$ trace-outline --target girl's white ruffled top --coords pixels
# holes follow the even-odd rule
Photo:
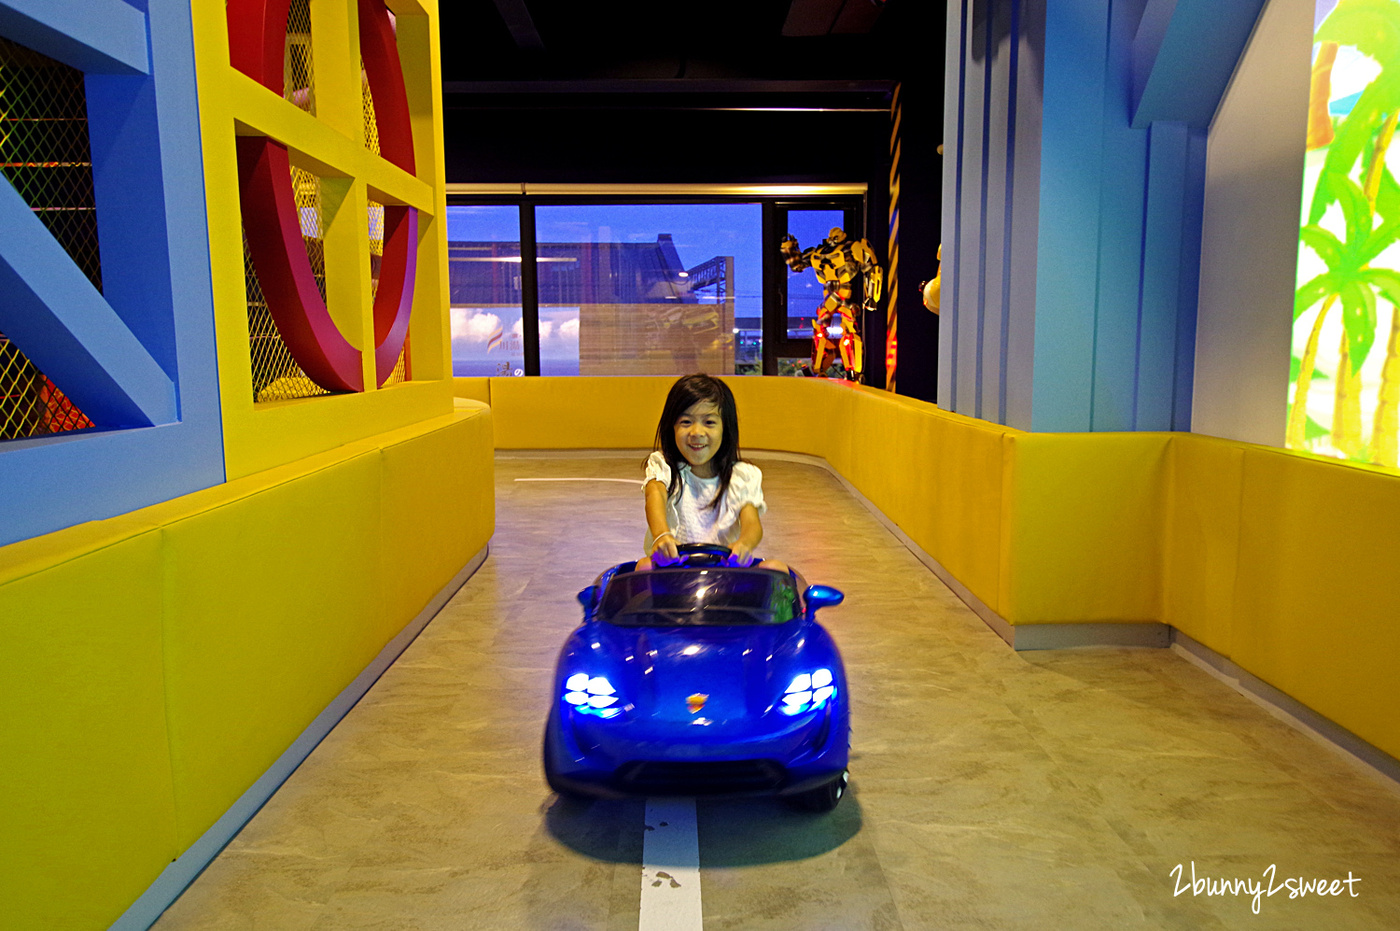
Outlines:
[[[751,463],[742,461],[734,465],[726,497],[718,509],[709,509],[719,485],[719,478],[700,478],[694,475],[689,465],[681,464],[678,494],[668,498],[666,510],[667,525],[679,543],[707,543],[732,546],[740,535],[739,512],[745,504],[753,504],[760,516],[767,510],[763,494],[761,469]],[[654,479],[670,489],[671,470],[661,452],[655,451],[647,459],[644,486]],[[650,554],[654,539],[648,527],[644,542],[644,551]]]

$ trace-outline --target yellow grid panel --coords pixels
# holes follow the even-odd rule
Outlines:
[[[211,223],[226,463],[229,476],[239,476],[452,410],[445,291],[445,245],[436,231],[442,208],[440,61],[436,2],[393,0],[396,33],[417,146],[417,170],[407,173],[374,152],[374,124],[367,129],[356,4],[333,0],[308,0],[314,68],[306,64],[307,39],[301,38],[297,61],[308,76],[314,69],[314,90],[293,100],[271,93],[231,65],[225,4],[192,4],[206,172],[209,217],[235,219],[240,213],[234,135],[263,135],[288,148],[293,163],[320,177],[321,236],[307,236],[310,255],[325,278],[328,310],[347,341],[360,349],[366,390],[277,403],[255,401],[305,393],[299,389],[278,395],[277,379],[301,376],[270,371],[260,352],[256,377],[249,367],[255,353],[243,340],[271,336],[271,320],[257,323],[260,300],[244,271],[240,228]],[[406,204],[418,209],[423,232],[417,265],[411,344],[392,380],[414,378],[383,392],[374,385],[371,257],[369,199],[384,204]],[[296,182],[302,224],[313,218],[304,182]],[[291,33],[306,36],[307,26],[297,27],[294,8]],[[290,80],[292,92],[312,82]]]

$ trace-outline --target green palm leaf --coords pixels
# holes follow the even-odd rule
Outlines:
[[[1357,250],[1357,258],[1360,265],[1366,266],[1400,238],[1400,218],[1386,223],[1372,231],[1363,246]]]
[[[1329,272],[1318,276],[1298,288],[1295,294],[1295,302],[1293,318],[1295,321],[1310,308],[1323,299],[1336,291],[1335,278],[1333,274]]]
[[[1346,229],[1344,249],[1354,253],[1362,246],[1371,233],[1373,222],[1373,212],[1371,206],[1359,184],[1348,177],[1332,178],[1332,186],[1343,213]]]
[[[1329,231],[1319,226],[1310,225],[1300,228],[1299,235],[1300,241],[1311,248],[1326,265],[1330,269],[1335,269],[1341,266],[1343,262],[1344,251],[1343,244]]]
[[[1342,306],[1342,319],[1347,342],[1351,371],[1355,372],[1360,370],[1375,340],[1376,320],[1376,304],[1375,293],[1366,281],[1354,278],[1343,283],[1338,291]]]

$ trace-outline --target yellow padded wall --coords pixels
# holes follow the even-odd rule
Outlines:
[[[994,612],[999,610],[1003,508],[1003,476],[1009,451],[1006,429],[939,411],[926,411],[921,418],[926,426],[927,444],[915,457],[921,461],[911,478],[920,488],[910,496],[921,507],[913,539]],[[925,492],[929,496],[927,505],[922,504]]]
[[[734,392],[740,417],[742,443],[745,449],[765,449],[801,453],[830,459],[847,442],[853,389],[846,385],[822,380],[760,376],[737,376],[724,379]],[[652,417],[654,424],[660,408]]]
[[[1400,756],[1400,679],[1395,666],[1400,650],[1400,586],[1395,583],[1400,541],[1400,478],[1394,471],[1364,468],[1258,447],[1244,448],[1238,580],[1235,591],[1237,662],[1256,675],[1394,756]]]
[[[570,378],[491,378],[490,387],[497,449],[526,449],[651,448],[657,423],[672,378],[639,376]]]
[[[486,377],[456,377],[452,379],[454,397],[490,404],[490,379]]]
[[[899,471],[894,456],[894,446],[899,440],[900,416],[903,412],[902,404],[895,396],[882,392],[871,392],[857,397],[852,414],[843,425],[832,423],[825,427],[845,432],[849,437],[849,448],[843,451],[845,463],[832,465],[887,515],[898,510],[893,495],[897,482],[894,475]]]
[[[1004,558],[998,613],[1012,623],[1155,621],[1161,617],[1161,585],[1162,525],[1168,434],[1008,434],[1011,450],[1002,546]]]
[[[0,549],[0,800],[0,925],[11,931],[107,928],[178,853],[164,704],[160,618],[160,534],[131,520],[84,525]],[[58,548],[68,548],[67,558],[49,559]]]
[[[381,645],[396,635],[413,612],[425,606],[450,578],[487,544],[495,523],[491,415],[485,404],[476,404],[473,408],[460,410],[441,428],[384,444],[382,451],[384,483],[378,540],[381,551],[384,607],[379,622]]]
[[[1240,502],[1244,448],[1242,444],[1199,435],[1181,434],[1172,437],[1169,469],[1163,578],[1164,602],[1162,620],[1223,655],[1236,656],[1233,618],[1237,559],[1240,540]]]
[[[502,449],[651,448],[662,407],[675,376],[601,376],[589,377],[490,378],[489,400],[495,414],[496,447]],[[823,380],[736,375],[724,379],[734,392],[740,417],[742,447],[746,449],[771,449],[817,455],[834,462],[849,445],[854,399],[863,388]],[[454,390],[459,398],[479,398],[480,390],[470,379],[456,379]]]
[[[300,475],[286,476],[287,470],[222,487],[227,498],[168,526],[165,599],[168,708],[181,849],[197,839],[292,742],[308,724],[375,655],[383,643],[379,588],[380,480],[378,451],[373,450]],[[268,485],[249,495],[246,485],[256,480]]]

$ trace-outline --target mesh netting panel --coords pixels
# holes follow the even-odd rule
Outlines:
[[[101,277],[83,73],[9,41],[0,38],[0,167],[11,184],[100,291]]]
[[[288,16],[284,64],[284,97],[309,113],[315,114],[315,89],[309,0],[291,0]]]
[[[0,333],[0,440],[23,438],[89,428],[94,424],[12,343]]]
[[[361,67],[362,100],[364,131],[364,142],[367,149],[376,155],[381,154],[377,123],[370,86],[363,59],[359,62]]]
[[[244,239],[245,277],[247,300],[253,400],[257,402],[311,397],[331,393],[313,382],[297,364],[283,340],[267,307],[266,300],[249,255],[245,232]]]
[[[390,376],[385,382],[385,386],[396,384],[410,380],[410,374],[408,368],[408,359],[409,351],[407,342],[406,340],[404,348],[401,352],[394,369]]]
[[[384,224],[384,206],[371,200],[368,203],[368,219],[370,254],[371,294],[372,301],[377,294],[380,278],[383,252]]]
[[[384,241],[384,205],[370,200],[368,205],[371,287],[371,302],[377,296],[380,280]],[[409,348],[406,340],[393,372],[386,382],[386,386],[409,380],[410,376],[408,364]]]
[[[0,38],[0,171],[98,290],[102,288],[83,73],[9,41]],[[88,428],[94,425],[10,340],[0,333],[0,439],[14,439]]]
[[[315,174],[294,166],[290,170],[303,241],[322,300],[326,300],[326,279],[323,237],[324,223],[322,214],[321,181]]]

